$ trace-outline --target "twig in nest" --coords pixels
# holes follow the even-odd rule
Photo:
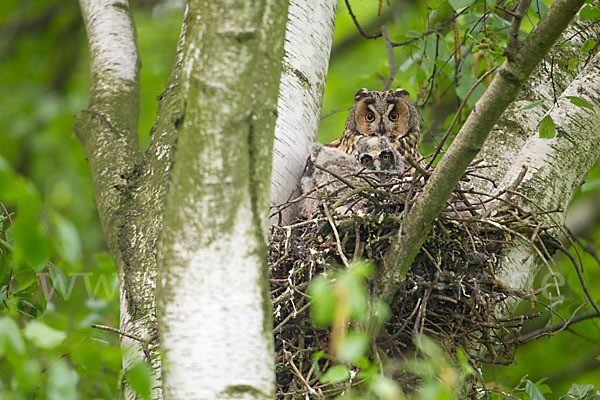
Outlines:
[[[436,272],[434,279],[431,283],[424,296],[419,309],[417,315],[413,329],[413,334],[419,334],[419,329],[422,334],[425,320],[425,315],[427,303],[435,285],[436,285],[439,278],[439,273]],[[420,324],[420,330],[419,328]]]
[[[319,398],[325,398],[322,394],[318,393],[315,389],[312,388],[304,377],[300,372],[296,366],[293,361],[293,357],[290,357],[289,362],[290,365],[295,374],[303,383],[306,387],[309,393],[318,397]]]
[[[413,180],[417,180],[418,179],[418,175],[421,175],[425,177],[430,177],[431,173],[419,165],[409,153],[405,157],[405,161],[409,163],[417,172],[413,178]]]
[[[349,181],[343,177],[319,165],[315,163],[314,166],[319,169],[331,175],[348,186],[349,187],[356,190],[356,186]]]
[[[296,313],[289,313],[284,320],[283,320],[275,327],[273,331],[276,332],[279,330],[293,317],[300,314],[309,307],[310,303],[310,302],[303,306],[299,309],[298,309]]]
[[[336,244],[338,252],[343,263],[345,267],[349,268],[350,266],[348,260],[345,255],[342,248],[337,228],[330,214],[327,206],[325,202],[323,202],[323,206],[324,212],[333,231],[336,240]]]
[[[479,368],[476,364],[474,360],[469,356],[469,352],[465,349],[464,352],[471,366],[476,373],[478,377],[483,389],[486,396],[486,399],[490,399],[490,394],[488,389],[485,383],[485,380],[480,369]]]

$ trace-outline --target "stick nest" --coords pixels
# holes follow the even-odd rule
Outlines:
[[[508,312],[507,300],[511,298],[532,298],[534,293],[505,287],[494,275],[500,267],[501,254],[518,236],[529,241],[539,240],[546,228],[540,227],[539,214],[526,212],[517,206],[507,206],[500,196],[492,197],[480,193],[477,206],[468,201],[476,195],[469,187],[469,176],[477,176],[478,167],[471,167],[447,204],[447,208],[437,219],[426,241],[390,305],[391,317],[380,331],[375,344],[378,352],[388,357],[402,360],[413,347],[413,336],[419,332],[435,338],[451,353],[458,348],[466,349],[473,360],[504,364],[513,362],[512,351],[525,316],[500,318]],[[424,184],[426,173],[413,177],[409,171],[400,176],[373,172],[362,171],[352,176],[333,177],[332,181],[340,179],[346,184],[320,187],[296,200],[277,207],[275,213],[302,202],[305,197],[318,198],[322,204],[309,220],[300,220],[288,226],[272,225],[270,233],[269,258],[271,274],[271,293],[273,305],[278,398],[322,398],[332,396],[347,388],[319,382],[311,356],[316,351],[328,351],[330,330],[315,329],[309,317],[310,297],[305,293],[310,280],[320,272],[340,270],[354,259],[367,259],[379,268],[398,233],[405,215]],[[321,360],[318,366],[322,372],[331,365],[331,361]],[[403,381],[404,388],[409,390],[415,382]],[[476,349],[468,348],[475,343],[481,346]]]

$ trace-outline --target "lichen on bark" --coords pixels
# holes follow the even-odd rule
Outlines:
[[[271,320],[272,314],[268,294],[266,251],[265,242],[272,152],[287,6],[285,1],[269,0],[250,2],[223,2],[191,1],[189,7],[182,61],[181,96],[187,106],[178,121],[178,136],[166,205],[162,235],[159,244],[159,278],[158,307],[161,344],[170,367],[162,372],[166,395],[185,398],[194,397],[228,398],[233,395],[226,388],[253,388],[243,396],[262,394],[259,398],[274,397]],[[222,368],[226,365],[229,373],[224,374]]]

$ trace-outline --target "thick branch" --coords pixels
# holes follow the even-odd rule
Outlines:
[[[333,35],[336,9],[336,0],[312,2],[290,0],[285,40],[283,67],[279,92],[277,120],[273,156],[273,166],[271,182],[271,204],[281,204],[289,200],[296,190],[312,145],[316,138]],[[290,223],[295,216],[295,210],[290,208],[284,212],[282,223]],[[278,222],[279,216],[275,216],[273,222]]]
[[[492,166],[482,170],[482,174],[489,179],[481,179],[473,178],[472,182],[476,190],[482,192],[491,192],[493,189],[491,181],[499,182],[511,166],[530,135],[536,133],[537,126],[543,117],[553,106],[554,93],[562,93],[570,83],[574,80],[585,64],[588,55],[579,49],[587,39],[593,39],[600,35],[600,24],[594,24],[590,21],[580,21],[576,18],[563,33],[557,44],[544,59],[523,87],[518,97],[505,111],[486,140],[477,158],[487,160]],[[572,69],[567,68],[566,60],[576,59],[580,62]]]
[[[406,236],[399,230],[399,242],[396,247],[397,261],[391,266],[393,275],[384,284],[383,296],[388,297],[394,294],[396,286],[404,277],[414,258],[424,241],[435,219],[443,209],[448,198],[468,166],[477,154],[492,128],[502,113],[516,97],[522,85],[565,28],[584,2],[583,0],[556,0],[536,27],[524,41],[519,52],[515,56],[504,63],[488,89],[477,103],[449,149],[436,168],[427,183],[422,194],[417,198],[405,222]]]
[[[101,223],[108,237],[113,236],[111,222],[120,202],[119,186],[123,185],[128,174],[141,156],[137,140],[137,129],[139,109],[139,60],[137,50],[135,29],[127,0],[79,0],[86,27],[91,61],[91,85],[88,109],[78,115],[75,122],[75,131],[83,146],[90,165]]]
[[[519,45],[518,39],[518,35],[523,17],[527,14],[527,10],[529,6],[531,0],[520,0],[516,9],[514,17],[509,31],[507,43],[505,52],[508,57],[512,57],[518,51]]]

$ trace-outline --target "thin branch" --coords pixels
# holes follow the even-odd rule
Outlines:
[[[441,151],[445,142],[451,133],[456,123],[460,117],[462,111],[471,95],[478,86],[480,84],[489,76],[496,71],[497,67],[496,65],[495,67],[483,74],[472,86],[462,102],[459,107],[452,122],[436,148],[434,153],[430,161],[426,167],[428,170],[432,165],[434,161]]]
[[[382,32],[375,34],[367,34],[362,28],[358,22],[356,17],[353,12],[349,2],[349,0],[345,0],[345,3],[349,13],[354,22],[354,23],[361,35],[368,39],[375,39],[382,36]]]
[[[518,338],[519,344],[524,344],[532,341],[540,337],[545,335],[550,336],[557,333],[567,327],[575,323],[583,321],[588,319],[600,317],[596,311],[590,311],[585,313],[573,316],[567,320],[542,328],[536,330],[523,335]]]
[[[586,296],[595,310],[598,316],[600,316],[600,309],[594,300],[588,288],[582,273],[581,269],[574,256],[565,248],[562,245],[557,248],[562,252],[569,258],[573,265],[575,269],[581,285],[584,292]]]
[[[391,41],[391,45],[394,47],[398,47],[406,45],[414,42],[432,34],[437,33],[441,31],[449,24],[455,20],[462,14],[467,12],[468,8],[467,8],[458,13],[456,13],[451,17],[439,25],[432,29],[422,33],[419,37],[408,39],[404,41],[397,42]]]
[[[138,336],[124,331],[119,329],[108,326],[96,324],[92,324],[91,327],[94,328],[111,332],[116,333],[122,336],[128,337],[141,343],[143,352],[147,362],[150,364],[152,363],[152,358],[149,350],[148,345],[156,340],[159,337],[157,336],[148,340],[142,338]]]
[[[518,35],[523,17],[525,16],[531,0],[520,0],[515,11],[513,15],[513,20],[509,31],[505,53],[509,56],[511,56],[519,49]]]
[[[392,85],[393,80],[398,71],[398,66],[396,66],[393,47],[390,40],[388,30],[384,24],[381,28],[381,32],[383,36],[388,58],[389,73],[386,79],[384,87],[384,92],[390,89]]]
[[[147,344],[151,342],[152,341],[148,340],[142,338],[138,336],[121,330],[113,327],[102,325],[96,324],[92,324],[91,327],[94,328],[111,332],[119,334],[119,335],[128,337],[141,343]]]

